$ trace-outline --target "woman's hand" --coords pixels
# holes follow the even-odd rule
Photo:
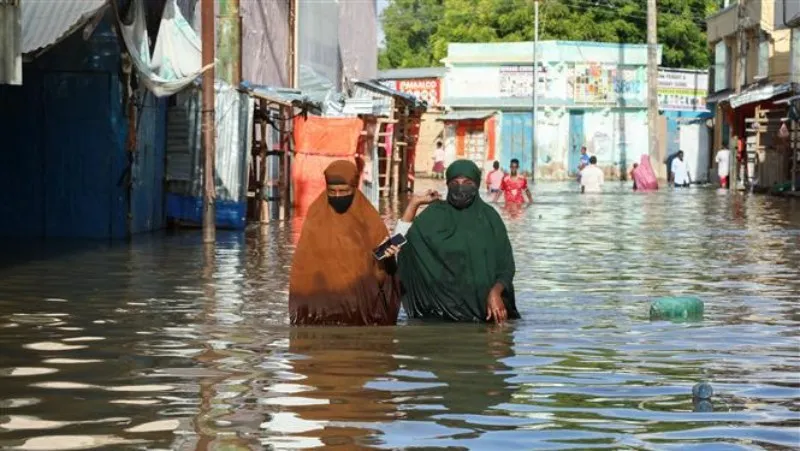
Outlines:
[[[435,190],[428,190],[423,194],[418,196],[414,196],[410,201],[417,206],[427,205],[432,203],[440,199],[440,194]]]
[[[498,284],[489,292],[487,299],[487,314],[486,321],[494,320],[495,323],[500,324],[507,320],[507,312],[502,297],[502,293],[503,289],[502,285]]]
[[[384,259],[387,259],[395,256],[399,253],[400,249],[401,248],[395,245],[390,245],[384,253]]]

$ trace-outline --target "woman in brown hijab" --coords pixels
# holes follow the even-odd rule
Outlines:
[[[326,189],[309,208],[295,253],[290,276],[289,311],[292,325],[395,325],[399,310],[399,280],[395,277],[396,265],[393,257],[377,261],[373,255],[373,250],[388,238],[388,230],[377,211],[358,189],[359,174],[355,165],[348,161],[335,161],[325,171]]]

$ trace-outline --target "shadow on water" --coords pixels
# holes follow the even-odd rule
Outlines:
[[[703,188],[630,194],[628,184],[610,184],[601,196],[579,196],[575,184],[537,184],[534,205],[526,208],[499,207],[515,250],[519,309],[524,319],[501,329],[477,325],[420,325],[409,321],[392,328],[289,328],[286,308],[289,267],[299,222],[251,228],[244,234],[219,233],[215,247],[203,247],[199,232],[144,237],[125,245],[101,246],[53,255],[38,253],[0,268],[0,354],[0,447],[11,449],[299,449],[324,446],[336,449],[382,448],[515,449],[795,449],[800,441],[799,327],[800,317],[800,210],[795,200],[745,196]],[[647,314],[650,298],[667,295],[696,295],[706,302],[706,318],[698,323],[649,322]],[[692,400],[692,386],[702,379],[712,384],[715,396],[702,406]],[[391,222],[402,205],[394,205],[385,215]]]

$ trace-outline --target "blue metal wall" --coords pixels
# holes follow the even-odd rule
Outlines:
[[[137,110],[138,118],[136,150],[132,156],[131,177],[131,233],[135,234],[163,228],[165,222],[164,201],[164,186],[167,100],[158,98],[143,89],[139,97],[141,103]]]
[[[83,40],[80,32],[60,43],[32,62],[25,64],[23,86],[0,86],[0,134],[3,144],[0,154],[0,212],[4,219],[0,224],[0,236],[92,238],[122,238],[128,234],[160,227],[163,221],[160,209],[163,166],[164,107],[162,101],[152,114],[144,115],[140,128],[140,143],[146,147],[140,160],[129,167],[125,145],[127,122],[122,106],[122,89],[119,79],[119,45],[107,22],[102,22],[90,40]],[[128,170],[133,176],[130,231],[128,225]]]
[[[502,139],[502,147],[501,151],[502,157],[505,161],[502,162],[503,167],[508,167],[508,162],[513,158],[520,160],[520,167],[522,171],[532,171],[533,133],[533,126],[532,113],[528,112],[503,112],[501,133]]]

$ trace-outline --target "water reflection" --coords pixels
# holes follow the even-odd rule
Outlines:
[[[516,252],[518,305],[525,319],[502,329],[473,325],[423,325],[403,322],[396,328],[288,329],[286,310],[288,270],[298,230],[292,223],[260,227],[243,234],[219,233],[216,247],[204,248],[197,233],[138,238],[131,243],[58,246],[50,251],[38,245],[27,255],[17,242],[0,255],[0,354],[0,447],[15,449],[293,449],[324,446],[338,448],[577,449],[796,449],[800,443],[800,388],[796,376],[800,368],[800,210],[796,201],[700,189],[631,194],[626,184],[599,196],[577,196],[574,184],[537,185],[534,206],[519,209],[500,207]],[[689,324],[648,321],[649,299],[676,294],[698,296],[706,302],[705,321]],[[714,395],[709,402],[693,402],[692,386],[701,379],[713,383]]]

